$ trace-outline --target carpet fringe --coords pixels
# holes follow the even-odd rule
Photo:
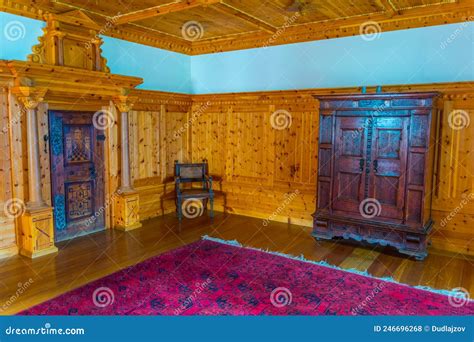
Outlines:
[[[463,294],[462,292],[450,290],[437,289],[427,286],[420,286],[422,285],[413,286],[398,282],[391,277],[376,277],[370,274],[366,271],[361,271],[353,268],[351,269],[347,269],[332,265],[325,261],[315,261],[306,259],[303,255],[298,256],[272,251],[268,249],[264,250],[259,248],[244,246],[236,240],[225,240],[204,235],[202,239],[232,246],[263,252],[287,258],[333,269],[347,272],[395,284],[403,286],[417,289],[441,295],[458,297]],[[474,301],[474,299],[467,299],[470,301]]]

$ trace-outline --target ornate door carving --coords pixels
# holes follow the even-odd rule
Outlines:
[[[104,187],[104,168],[103,133],[95,128],[92,122],[93,113],[79,112],[49,111],[52,184],[52,198],[54,210],[54,224],[56,241],[61,241],[100,230],[105,228]]]
[[[336,123],[335,132],[334,185],[333,193],[335,194],[333,205],[333,210],[340,210],[359,214],[359,204],[364,199],[366,186],[366,170],[368,142],[367,142],[369,123],[371,119],[367,117],[336,117]]]
[[[370,170],[370,176],[369,197],[376,199],[381,205],[380,218],[384,218],[397,219],[402,221],[404,214],[406,167],[408,143],[408,131],[409,117],[378,117],[373,119],[373,138],[371,151],[372,155],[371,159],[372,163]]]

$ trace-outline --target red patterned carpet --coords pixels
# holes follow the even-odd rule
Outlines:
[[[474,315],[474,302],[458,296],[449,296],[349,272],[309,262],[292,259],[274,254],[204,239],[158,256],[103,278],[25,311],[22,315]]]

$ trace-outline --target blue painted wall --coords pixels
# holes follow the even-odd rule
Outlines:
[[[369,85],[408,84],[421,83],[468,81],[474,80],[474,23],[464,23],[382,33],[372,41],[364,41],[361,36],[349,37],[264,48],[195,56],[191,59],[191,68],[193,83],[193,93],[235,92],[267,90],[276,90]]]
[[[125,75],[143,77],[144,83],[138,87],[143,89],[167,91],[183,93],[192,93],[191,74],[191,57],[183,54],[168,51],[109,37],[103,37],[104,43],[102,46],[103,54],[112,73]]]
[[[332,87],[470,81],[474,81],[474,22],[382,33],[369,42],[358,36],[264,48],[195,56],[188,56],[104,36],[103,52],[113,73],[142,77],[145,81],[139,88],[197,94],[206,93],[277,90]],[[25,60],[42,32],[43,22],[0,12],[0,59],[14,59]]]
[[[26,60],[31,51],[32,46],[38,44],[39,42],[37,38],[43,34],[42,29],[45,25],[44,22],[27,18],[6,13],[0,11],[0,59],[4,59],[9,60],[13,59],[22,60]]]

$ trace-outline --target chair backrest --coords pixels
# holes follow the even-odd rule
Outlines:
[[[205,158],[202,163],[180,163],[175,159],[175,167],[174,169],[175,177],[181,177],[181,182],[198,182],[203,181],[204,176],[208,176],[208,163]]]

